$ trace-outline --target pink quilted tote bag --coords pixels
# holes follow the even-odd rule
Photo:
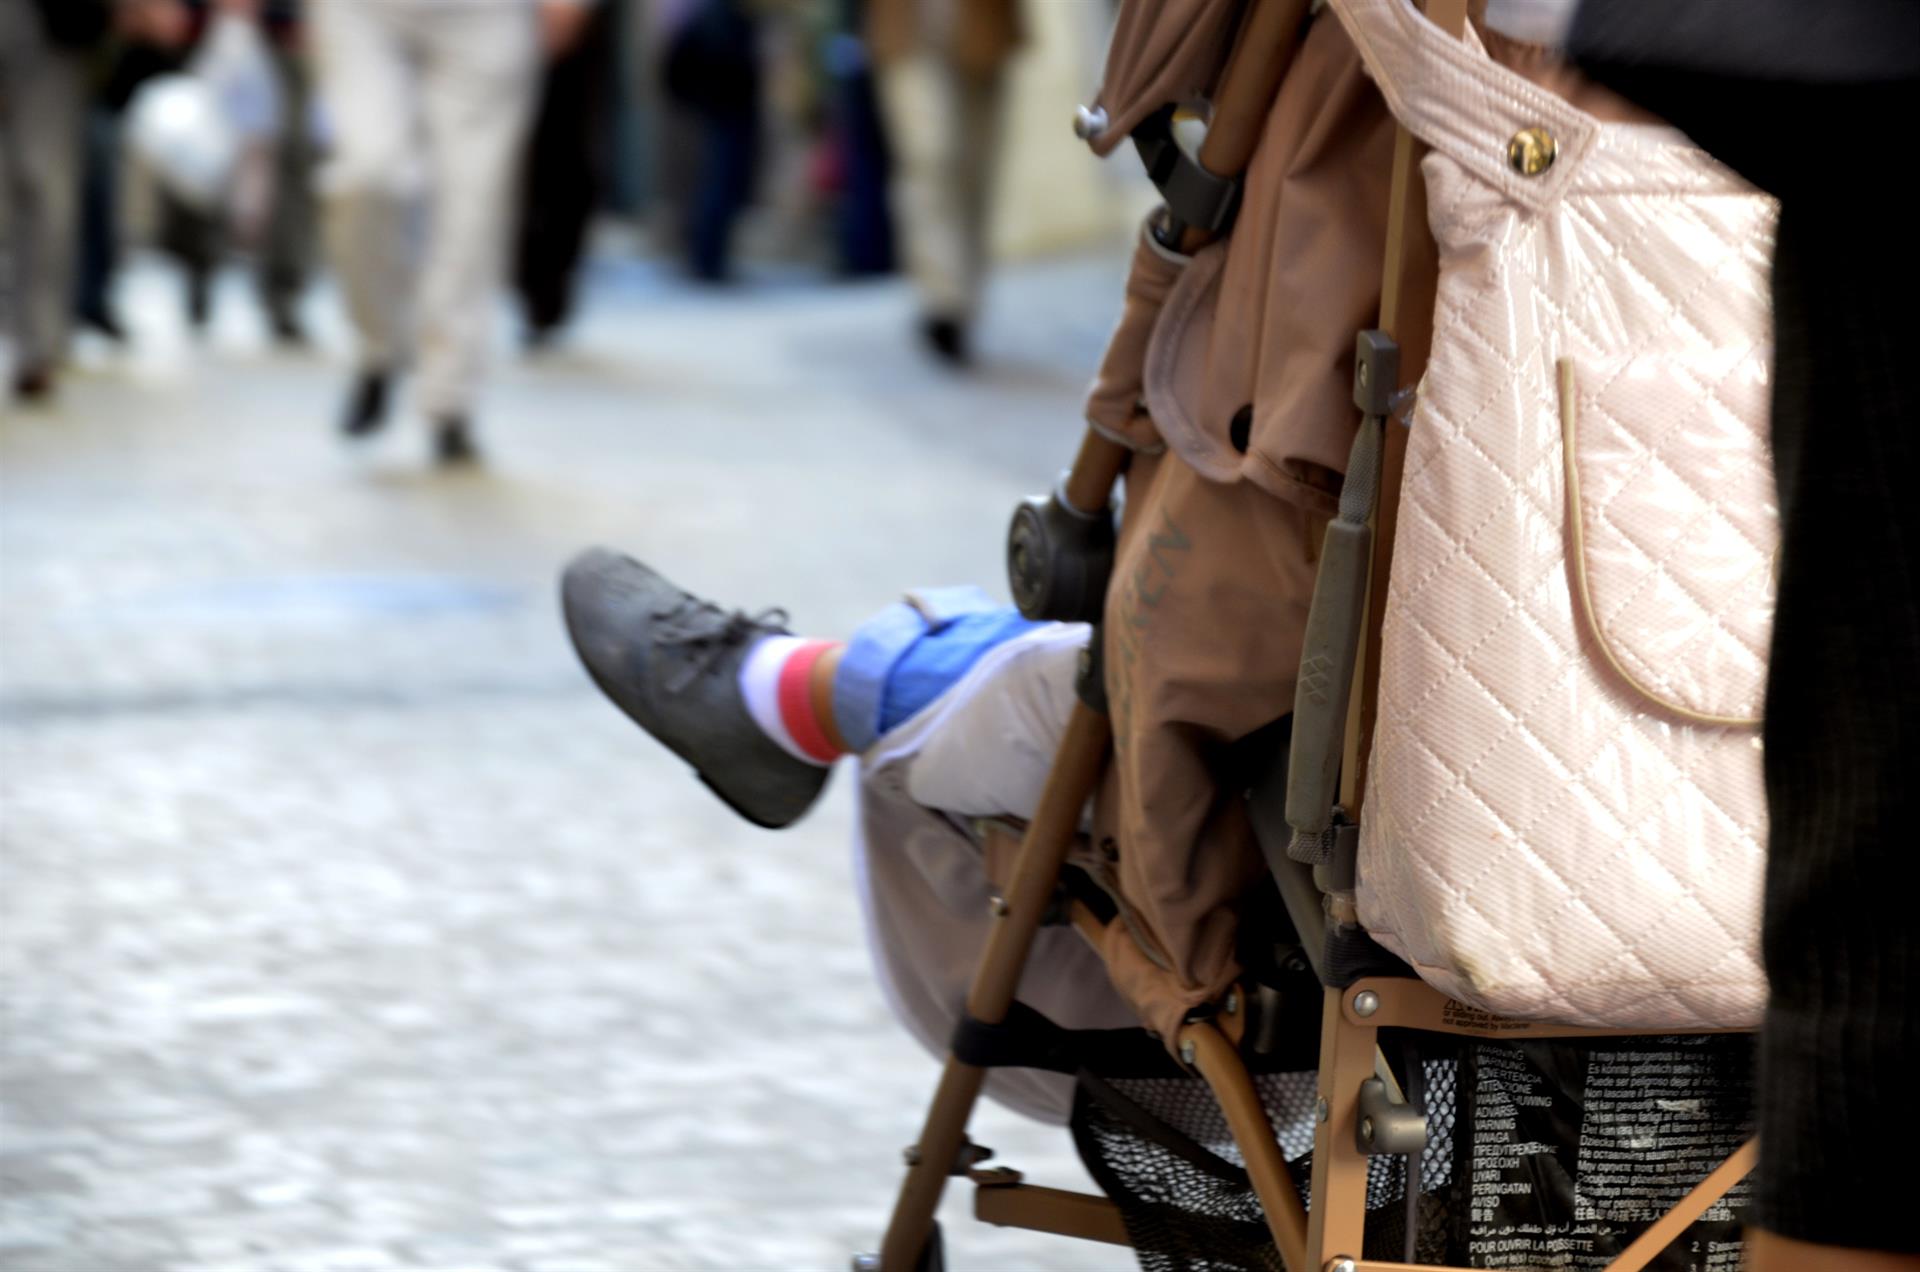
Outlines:
[[[1434,343],[1413,413],[1384,627],[1379,706],[1359,850],[1357,904],[1362,925],[1445,993],[1506,1016],[1632,1029],[1755,1025],[1766,994],[1757,948],[1766,827],[1759,742],[1777,532],[1767,421],[1772,204],[1671,129],[1600,122],[1490,61],[1474,42],[1449,39],[1403,0],[1331,0],[1397,118],[1433,150],[1423,165],[1440,267]]]

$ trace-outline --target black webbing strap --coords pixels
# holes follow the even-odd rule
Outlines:
[[[1174,106],[1168,105],[1148,116],[1130,134],[1149,176],[1161,194],[1172,220],[1180,226],[1195,228],[1217,238],[1227,233],[1241,201],[1242,182],[1236,177],[1222,177],[1210,172],[1182,148],[1173,133]]]
[[[1089,1067],[1112,1077],[1178,1077],[1187,1076],[1158,1039],[1140,1028],[1093,1030],[1069,1030],[1057,1025],[1036,1010],[1015,1001],[1003,1022],[989,1024],[964,1014],[957,1024],[950,1043],[953,1056],[963,1063],[982,1068],[1023,1067],[1070,1074]]]
[[[1079,901],[1103,924],[1112,922],[1119,912],[1118,906],[1111,895],[1085,870],[1077,866],[1069,865],[1062,870],[1059,882],[1059,891],[1066,900]],[[1059,917],[1058,922],[1068,921],[1063,912]]]

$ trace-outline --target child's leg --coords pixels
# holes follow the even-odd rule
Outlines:
[[[567,569],[562,588],[566,621],[577,650],[599,687],[637,723],[687,761],[720,797],[749,820],[766,827],[786,826],[804,814],[824,787],[828,766],[841,755],[862,750],[937,698],[991,649],[1035,626],[974,588],[919,591],[873,616],[846,642],[801,638],[786,631],[778,610],[755,616],[726,611],[686,592],[635,560],[595,549],[578,557]]]

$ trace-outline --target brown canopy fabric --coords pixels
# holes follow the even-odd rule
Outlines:
[[[1246,175],[1243,202],[1231,236],[1184,261],[1145,241],[1137,250],[1124,313],[1086,407],[1090,424],[1139,452],[1128,478],[1129,510],[1106,607],[1104,635],[1115,754],[1096,809],[1096,835],[1114,848],[1123,907],[1101,950],[1116,983],[1151,1027],[1171,1039],[1186,1011],[1219,995],[1236,975],[1234,902],[1265,869],[1236,790],[1221,790],[1215,776],[1229,744],[1290,711],[1320,531],[1334,507],[1357,416],[1350,397],[1354,335],[1377,319],[1394,125],[1338,21],[1316,17],[1279,92]],[[1211,0],[1155,5],[1139,0],[1122,11],[1102,100],[1112,124],[1094,148],[1110,151],[1129,126],[1167,101],[1191,97],[1218,66],[1237,16]],[[1482,32],[1491,56],[1604,118],[1635,118],[1624,102],[1585,82],[1547,51]],[[1233,434],[1239,414],[1247,416],[1242,450]]]
[[[1101,87],[1094,103],[1107,114],[1107,128],[1088,143],[1103,158],[1126,141],[1133,128],[1163,105],[1204,101],[1219,76],[1245,8],[1244,0],[1132,0],[1122,5],[1111,36]]]
[[[1351,439],[1350,379],[1353,332],[1370,321],[1377,302],[1392,124],[1337,21],[1316,18],[1272,108],[1244,181],[1243,202],[1231,236],[1187,260],[1144,240],[1136,253],[1125,310],[1085,409],[1092,426],[1136,448],[1152,449],[1162,441],[1205,478],[1226,482],[1246,479],[1275,496],[1318,511],[1331,511],[1327,474],[1341,471]],[[1152,99],[1130,100],[1100,141],[1109,142],[1125,120],[1150,114]],[[1232,423],[1245,407],[1251,424],[1244,453],[1233,446]]]
[[[1377,311],[1392,125],[1336,21],[1313,22],[1272,110],[1246,177],[1244,201],[1232,235],[1186,261],[1143,239],[1129,284],[1127,307],[1087,406],[1091,424],[1149,454],[1162,436],[1170,454],[1130,471],[1128,522],[1110,588],[1104,629],[1115,752],[1095,821],[1115,847],[1126,916],[1110,927],[1103,953],[1119,988],[1165,1038],[1188,1009],[1217,995],[1237,972],[1233,902],[1265,868],[1236,791],[1222,791],[1214,778],[1229,744],[1291,710],[1300,643],[1314,580],[1317,526],[1332,505],[1354,425],[1348,381],[1354,333]],[[1232,420],[1246,406],[1253,424],[1245,456],[1232,446]]]

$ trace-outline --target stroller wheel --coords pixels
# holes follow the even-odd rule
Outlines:
[[[944,1246],[940,1227],[936,1221],[931,1228],[927,1240],[913,1266],[908,1272],[945,1272]],[[874,1253],[863,1253],[854,1256],[851,1262],[851,1272],[881,1272],[880,1257]]]

